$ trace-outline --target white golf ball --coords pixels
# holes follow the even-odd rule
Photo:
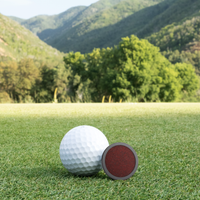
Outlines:
[[[65,168],[70,172],[77,175],[91,175],[99,172],[102,168],[101,161],[102,155],[104,151],[109,145],[108,141],[104,134],[99,130],[96,128],[91,126],[83,125],[84,126],[79,126],[72,129],[68,132],[65,135],[61,142],[60,147],[60,158]]]

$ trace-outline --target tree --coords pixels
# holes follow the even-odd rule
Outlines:
[[[64,57],[65,66],[66,70],[70,73],[69,80],[69,91],[70,97],[72,102],[76,102],[82,95],[80,91],[81,85],[81,77],[82,75],[83,77],[86,72],[85,63],[84,61],[85,57],[79,52],[73,53],[75,52],[71,52]]]
[[[16,86],[18,82],[18,67],[16,62],[14,61],[9,61],[5,63],[1,62],[0,65],[0,89],[1,91],[5,91],[12,99],[17,100],[17,96],[15,90],[16,90]]]
[[[85,79],[89,84],[89,88],[88,92],[90,92],[92,101],[101,101],[102,97],[102,95],[110,95],[111,93],[110,89],[112,85],[110,78],[110,73],[107,71],[112,68],[111,64],[110,59],[112,60],[112,49],[109,48],[105,49],[103,48],[102,50],[98,49],[94,49],[91,53],[86,54],[85,57],[87,64],[87,74],[85,75]]]
[[[118,52],[116,51],[118,59],[118,66],[116,80],[112,81],[116,84],[113,88],[113,94],[116,99],[122,98],[126,99],[130,97],[135,97],[139,101],[158,101],[160,98],[164,101],[172,101],[178,98],[178,94],[180,89],[178,82],[176,80],[176,74],[172,68],[170,62],[159,53],[159,48],[153,46],[146,40],[140,40],[136,37],[132,35],[131,38],[123,38],[118,47]],[[169,80],[166,79],[169,78]]]
[[[57,73],[55,68],[51,66],[47,66],[45,63],[42,67],[41,65],[40,73],[41,79],[37,81],[33,89],[32,90],[32,95],[34,95],[35,102],[39,103],[44,102],[51,102],[53,99],[55,87],[56,83],[55,82],[56,73]]]
[[[30,96],[32,87],[33,87],[36,82],[37,79],[39,79],[39,70],[35,65],[32,59],[26,58],[27,59],[22,59],[18,64],[18,82],[16,86],[16,91],[19,97],[20,102],[21,101],[24,101],[26,97]]]
[[[56,71],[55,78],[55,88],[56,86],[58,88],[58,92],[57,96],[58,102],[64,102],[69,101],[69,93],[68,95],[69,89],[69,81],[68,79],[70,75],[70,70],[67,70],[64,65],[60,65],[62,64],[59,65],[55,67]]]
[[[195,73],[195,69],[191,64],[181,63],[176,63],[174,66],[175,71],[178,72],[178,76],[177,77],[179,81],[182,86],[182,91],[186,91],[190,95],[195,93],[199,87],[199,80],[196,74]]]

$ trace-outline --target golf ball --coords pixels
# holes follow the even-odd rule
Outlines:
[[[104,151],[109,145],[108,141],[104,134],[101,131],[94,127],[86,125],[82,125],[74,128],[67,132],[63,138],[60,145],[60,158],[65,168],[70,172],[77,175],[91,175],[99,172],[102,168],[101,161],[102,155]]]

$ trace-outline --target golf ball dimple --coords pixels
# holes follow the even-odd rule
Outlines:
[[[108,141],[104,134],[98,129],[94,127],[86,125],[82,125],[84,126],[79,126],[72,129],[68,132],[66,133],[61,142],[60,147],[60,158],[65,168],[70,172],[77,175],[91,175],[99,172],[102,168],[101,161],[102,155],[104,151],[109,145]]]

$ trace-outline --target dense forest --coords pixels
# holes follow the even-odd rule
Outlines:
[[[124,101],[151,102],[165,102],[178,101],[187,96],[195,95],[199,87],[199,80],[194,68],[191,64],[181,63],[172,64],[159,52],[159,48],[154,46],[144,39],[140,40],[133,35],[130,37],[123,38],[121,42],[113,48],[101,49],[94,49],[91,53],[83,54],[79,52],[71,52],[65,55],[64,59],[65,65],[59,65],[50,67],[45,65],[40,66],[39,68],[35,66],[33,60],[29,59],[23,59],[19,62],[10,61],[6,63],[0,63],[0,86],[1,90],[0,95],[0,100],[8,102],[52,102],[55,88],[58,88],[58,94],[57,96],[58,102],[100,102],[103,96],[109,97],[111,94],[114,102],[119,102],[120,98]]]
[[[62,95],[58,98],[61,102],[66,101],[67,97],[65,93],[68,85],[68,78],[69,74],[67,70],[65,69],[63,65],[53,66],[45,65],[41,65],[39,68],[35,65],[33,60],[29,58],[25,58],[18,62],[12,61],[4,62],[0,62],[0,101],[3,102],[29,102],[29,103],[33,102],[37,103],[44,102],[51,102],[53,98],[55,87],[59,87],[59,91]]]

